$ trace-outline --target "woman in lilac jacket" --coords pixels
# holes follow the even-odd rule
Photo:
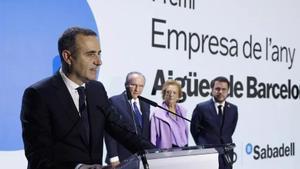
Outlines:
[[[188,145],[188,131],[187,122],[183,119],[172,114],[164,110],[160,109],[156,109],[152,114],[151,123],[151,142],[158,148],[184,147]],[[171,111],[184,117],[186,117],[186,110],[182,106],[177,103],[180,98],[181,98],[182,94],[181,85],[177,81],[173,80],[169,80],[164,83],[162,91],[162,96],[163,100],[162,107],[163,107]]]

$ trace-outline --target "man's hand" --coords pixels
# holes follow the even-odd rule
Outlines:
[[[112,168],[118,167],[117,166],[121,163],[118,161],[114,162],[110,162],[112,163],[110,164]]]

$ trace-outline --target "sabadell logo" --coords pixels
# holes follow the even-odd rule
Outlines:
[[[281,145],[275,146],[270,146],[269,144],[265,145],[254,145],[250,143],[248,143],[245,147],[245,153],[253,157],[254,160],[259,160],[277,158],[286,157],[295,156],[295,142],[292,142],[287,144],[283,143]]]

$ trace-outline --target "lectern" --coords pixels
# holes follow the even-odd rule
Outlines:
[[[148,164],[150,169],[193,169],[197,168],[206,169],[218,169],[218,156],[220,152],[215,148],[205,148],[198,146],[192,147],[179,148],[165,149],[156,149],[147,151],[145,155]],[[144,169],[143,161],[142,161],[140,156],[133,155],[119,165],[116,169]]]

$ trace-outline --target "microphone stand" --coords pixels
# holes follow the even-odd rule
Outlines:
[[[144,169],[150,169],[149,164],[148,164],[146,156],[144,152],[140,154],[141,160],[143,164]]]
[[[139,99],[155,107],[158,107],[172,114],[185,120],[189,122],[190,122],[192,121],[184,117],[169,110],[159,105],[155,102],[144,97],[140,96],[138,96]]]
[[[208,144],[202,145],[202,148],[216,148],[219,153],[224,153],[222,154],[224,158],[226,164],[231,166],[235,163],[237,159],[237,154],[232,150],[237,146],[233,143],[229,143],[225,144]],[[230,156],[230,153],[234,153],[232,155],[233,157]],[[231,151],[233,152],[230,152]]]
[[[228,165],[232,166],[236,161],[237,159],[237,155],[233,150],[233,149],[235,146],[235,144],[233,143],[231,144],[225,144],[224,148],[223,146],[224,151],[224,155],[225,161]],[[232,154],[232,158],[230,155],[230,151],[233,151],[231,152]]]
[[[141,159],[143,166],[144,169],[150,169],[149,164],[148,164],[146,156],[144,151],[142,152],[137,153],[137,155],[139,155]],[[127,99],[130,100],[132,99],[132,97],[129,86],[125,86]],[[133,119],[136,131],[136,134],[138,134],[138,133],[137,129],[138,130],[136,125],[135,118],[133,118]],[[131,108],[131,112],[133,117],[134,117],[133,111],[131,106],[130,106]],[[141,97],[139,96],[138,96],[139,98]]]

